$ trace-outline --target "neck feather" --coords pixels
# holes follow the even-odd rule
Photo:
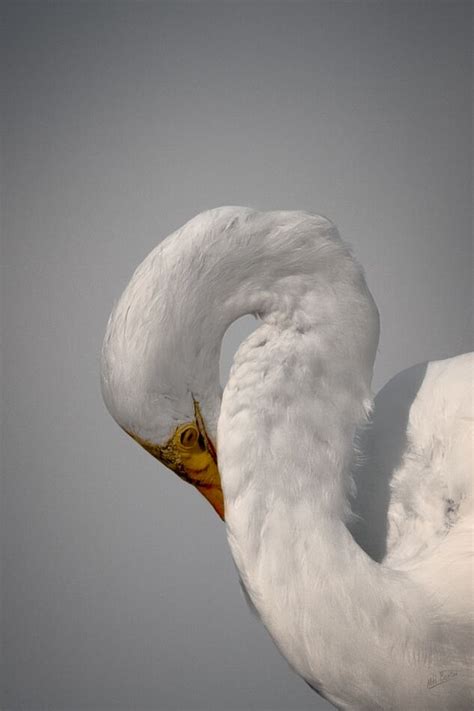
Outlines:
[[[318,329],[300,333],[290,325],[285,329],[266,323],[245,342],[236,357],[231,377],[224,392],[218,429],[218,454],[225,504],[228,539],[245,588],[274,640],[295,670],[339,707],[359,698],[360,708],[407,708],[397,679],[410,679],[409,687],[425,694],[428,662],[426,600],[404,574],[384,568],[370,559],[352,538],[345,524],[350,515],[349,498],[355,429],[365,422],[371,401],[367,373],[356,365],[359,357],[350,344],[340,342],[329,326],[324,337]],[[393,683],[386,683],[387,669],[393,669]],[[407,651],[399,658],[394,657],[393,648]],[[336,342],[340,348],[328,350]]]
[[[339,705],[359,696],[362,707],[384,707],[401,702],[395,680],[393,687],[379,684],[391,664],[395,674],[414,676],[425,663],[427,617],[421,595],[403,575],[374,563],[355,543],[346,526],[350,513],[349,499],[356,429],[365,423],[372,404],[371,377],[378,336],[378,315],[359,268],[339,241],[334,250],[322,243],[320,261],[314,260],[311,273],[275,275],[263,296],[247,288],[251,303],[264,323],[239,348],[223,397],[218,425],[218,457],[224,494],[228,537],[233,555],[247,591],[274,640],[295,669]],[[400,660],[391,659],[394,639],[409,652]],[[239,304],[238,315],[248,312],[238,293],[228,304]],[[345,661],[348,669],[341,674],[340,665]],[[424,681],[423,671],[420,675],[420,694]]]

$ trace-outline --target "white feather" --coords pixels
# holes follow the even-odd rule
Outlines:
[[[197,216],[155,249],[138,269],[112,315],[105,340],[102,365],[104,398],[113,416],[123,426],[161,445],[177,425],[192,418],[192,398],[197,396],[217,449],[224,494],[228,541],[249,599],[288,662],[307,682],[341,709],[468,709],[472,702],[472,568],[473,358],[471,354],[409,369],[392,380],[375,400],[374,414],[370,382],[378,338],[378,313],[360,268],[328,219],[300,212],[258,212],[244,208],[220,208]],[[245,313],[255,313],[263,323],[240,347],[222,398],[217,376],[221,339],[230,323]]]

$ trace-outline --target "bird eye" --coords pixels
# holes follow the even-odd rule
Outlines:
[[[186,448],[190,448],[194,446],[198,439],[198,431],[193,427],[187,427],[180,435],[180,442],[182,446]]]

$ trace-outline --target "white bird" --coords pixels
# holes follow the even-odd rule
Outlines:
[[[109,319],[102,355],[102,389],[107,408],[121,427],[146,449],[202,492],[225,521],[229,544],[248,598],[290,666],[323,696],[339,709],[470,709],[472,704],[473,502],[471,473],[473,462],[473,354],[413,367],[394,377],[372,404],[371,379],[379,332],[378,312],[360,267],[329,219],[299,211],[260,212],[242,207],[225,207],[203,212],[158,245],[137,269]],[[223,394],[219,381],[219,353],[227,326],[244,314],[254,314],[262,323],[240,346]]]

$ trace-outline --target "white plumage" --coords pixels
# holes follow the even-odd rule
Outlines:
[[[204,493],[216,484],[210,454],[215,443],[224,499],[227,536],[246,594],[288,663],[313,687],[340,709],[469,709],[472,703],[473,489],[473,354],[417,366],[398,375],[378,394],[373,408],[371,377],[378,340],[378,313],[360,268],[329,219],[301,212],[259,212],[245,208],[227,207],[202,213],[161,243],[140,265],[111,315],[103,348],[102,383],[105,402],[117,422],[148,450],[193,483]],[[262,323],[238,349],[227,387],[221,392],[218,375],[220,346],[227,327],[241,315],[254,313]],[[183,439],[183,425],[194,423],[201,438]]]

